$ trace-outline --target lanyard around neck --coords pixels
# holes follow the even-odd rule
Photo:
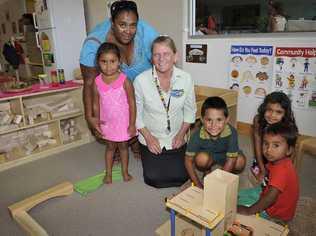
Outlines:
[[[158,76],[155,76],[154,73],[154,69],[152,69],[152,75],[154,79],[155,84],[159,95],[162,103],[166,112],[167,118],[167,127],[166,132],[168,135],[171,131],[170,120],[169,112],[171,96],[171,93],[170,93],[168,101],[168,104],[166,104],[165,98],[164,98],[161,87],[159,85],[158,80]]]

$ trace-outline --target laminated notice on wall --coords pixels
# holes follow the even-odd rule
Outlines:
[[[186,47],[186,62],[193,63],[207,63],[207,45],[205,44],[187,44]]]
[[[293,107],[298,108],[307,109],[312,108],[316,108],[316,48],[298,47],[276,47],[275,53],[273,75],[272,90],[282,91],[288,95],[292,102]]]
[[[271,86],[272,68],[273,62],[272,58],[273,52],[273,46],[239,45],[232,45],[231,48],[230,58],[229,77],[229,85],[231,89],[239,91],[239,96],[260,99],[260,101],[270,92]]]

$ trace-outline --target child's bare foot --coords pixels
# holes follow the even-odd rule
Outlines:
[[[126,173],[127,174],[123,174],[123,180],[126,182],[131,181],[133,178],[130,174]]]
[[[103,180],[103,183],[106,184],[112,184],[112,175],[108,175],[106,174]]]

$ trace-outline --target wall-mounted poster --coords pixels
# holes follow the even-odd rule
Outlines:
[[[275,51],[274,68],[273,73],[274,77],[272,85],[272,89],[275,90],[282,91],[288,95],[292,101],[293,107],[305,109],[312,108],[316,108],[316,48],[296,47],[277,47]]]
[[[269,93],[271,88],[272,68],[273,62],[272,58],[273,52],[273,46],[243,45],[232,45],[231,48],[229,76],[229,85],[231,89],[239,91],[239,96],[246,97],[256,98],[261,100]]]
[[[12,33],[15,34],[17,33],[17,27],[16,22],[12,22]]]
[[[207,63],[207,45],[205,44],[186,44],[186,62],[193,63]]]
[[[6,34],[6,28],[4,23],[1,24],[2,32],[4,34]]]

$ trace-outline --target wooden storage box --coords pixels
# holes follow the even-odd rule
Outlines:
[[[204,179],[204,189],[203,208],[208,210],[212,209],[213,211],[220,212],[224,214],[224,229],[227,229],[229,225],[231,225],[236,217],[237,207],[237,200],[239,180],[239,176],[222,170],[221,169],[217,169],[208,174]]]
[[[224,99],[227,105],[229,112],[230,120],[230,124],[234,126],[235,127],[237,127],[237,108],[238,94],[236,91],[232,90],[225,89],[219,88],[215,88],[204,86],[195,86],[196,102],[197,106],[196,119],[200,119],[201,117],[201,108],[203,103],[207,97],[214,96],[218,96]]]
[[[1,114],[6,114],[5,116],[8,118],[7,121],[1,119],[0,122],[0,134],[5,133],[7,130],[22,127],[25,125],[24,120],[24,116],[20,98],[16,98],[14,99],[8,100],[4,100],[0,101],[0,111],[4,113]]]
[[[0,108],[7,110],[10,109],[11,114],[18,115],[22,118],[19,126],[9,127],[0,131],[0,145],[0,171],[34,160],[74,147],[87,143],[93,140],[84,118],[82,99],[82,87],[68,80],[65,85],[58,87],[49,89],[45,88],[42,89],[38,88],[27,93],[8,94],[0,93]],[[61,129],[60,122],[71,118],[75,121],[78,131],[70,142],[64,142]],[[47,110],[48,116],[43,116],[39,115],[29,123],[29,113],[34,108],[42,107]],[[41,114],[41,109],[38,114]]]
[[[89,138],[90,132],[86,126],[86,122],[83,118],[82,120],[82,115],[78,115],[78,116],[60,120],[60,127],[62,140],[63,144],[67,144],[78,141],[81,139],[84,139]],[[67,126],[69,127],[64,127]]]

